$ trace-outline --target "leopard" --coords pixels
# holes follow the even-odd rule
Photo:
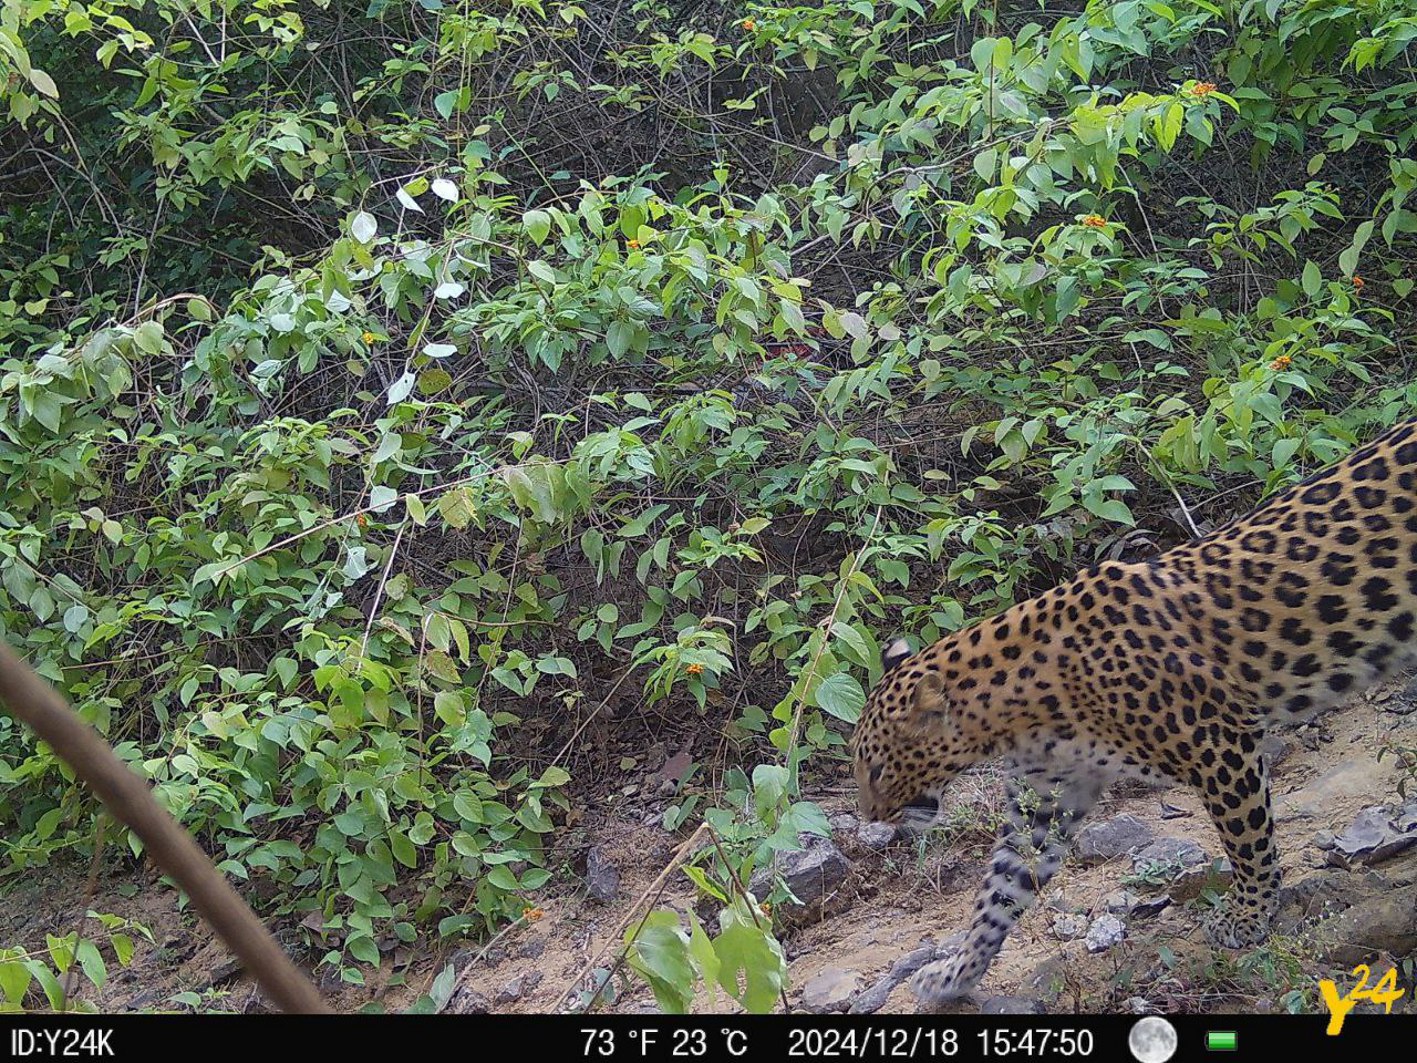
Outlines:
[[[1274,725],[1304,723],[1417,662],[1417,420],[1406,420],[1220,527],[1139,561],[1103,560],[1066,581],[916,651],[901,637],[882,651],[882,675],[869,694],[849,743],[860,817],[915,831],[939,821],[945,787],[966,767],[1004,758],[1007,805],[961,947],[915,972],[911,988],[923,1005],[939,1005],[965,996],[978,984],[1015,926],[1062,864],[1077,829],[1111,783],[1120,779],[1189,787],[1197,793],[1217,833],[1234,878],[1202,930],[1212,947],[1236,949],[1263,944],[1277,908],[1281,881],[1264,737]]]

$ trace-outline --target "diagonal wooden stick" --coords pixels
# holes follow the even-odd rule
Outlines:
[[[294,966],[253,912],[219,872],[195,842],[158,803],[143,780],[119,759],[111,747],[69,706],[61,695],[0,641],[0,702],[45,741],[103,801],[112,815],[133,830],[144,843],[148,856],[186,892],[198,912],[206,919],[255,980],[283,1012],[326,1013],[330,1010],[310,981]]]

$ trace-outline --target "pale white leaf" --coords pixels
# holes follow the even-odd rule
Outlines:
[[[351,221],[351,233],[355,239],[361,243],[368,243],[373,240],[377,233],[378,227],[377,219],[369,212],[359,211]]]
[[[403,401],[411,394],[416,382],[416,376],[410,372],[406,372],[388,388],[387,399],[390,405]]]

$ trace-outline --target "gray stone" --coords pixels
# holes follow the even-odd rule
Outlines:
[[[1045,1008],[1040,1001],[1019,996],[994,996],[984,1001],[980,1008],[980,1013],[987,1015],[1032,1015],[1045,1014]]]
[[[522,974],[504,984],[493,996],[493,1004],[501,1006],[515,1002],[536,988],[544,977],[542,972],[534,970]]]
[[[1120,889],[1109,894],[1104,900],[1104,906],[1106,911],[1113,914],[1128,914],[1138,902],[1138,896],[1128,889]]]
[[[620,876],[618,870],[605,856],[600,847],[596,846],[590,849],[587,855],[586,874],[587,893],[591,898],[603,904],[609,904],[617,900],[620,884]]]
[[[849,870],[849,863],[834,843],[825,838],[813,838],[804,850],[777,854],[774,863],[755,872],[748,887],[758,898],[766,898],[771,891],[774,873],[780,875],[787,889],[800,901],[800,905],[783,904],[774,910],[775,921],[788,929],[824,919]]]
[[[1105,915],[1094,921],[1086,934],[1085,943],[1088,951],[1092,953],[1104,952],[1126,939],[1126,927],[1116,915]]]
[[[1298,742],[1286,735],[1272,732],[1263,738],[1260,745],[1260,751],[1265,758],[1269,768],[1273,769],[1288,759],[1298,747]]]
[[[1328,851],[1334,849],[1336,844],[1336,838],[1332,832],[1325,830],[1317,831],[1311,840],[1311,842],[1314,846],[1322,851]]]
[[[859,971],[836,968],[826,968],[807,981],[802,991],[802,1006],[808,1011],[819,1014],[845,1011],[853,996],[861,989],[862,977]]]
[[[1054,935],[1059,939],[1065,941],[1073,940],[1082,937],[1087,933],[1089,924],[1085,916],[1069,913],[1063,913],[1054,917],[1052,925]]]
[[[1049,1004],[1059,998],[1067,984],[1068,966],[1062,955],[1054,955],[1041,963],[1023,979],[1020,985],[1020,991]]]
[[[1111,860],[1143,847],[1152,842],[1155,836],[1152,828],[1134,816],[1122,814],[1105,821],[1087,824],[1078,833],[1074,847],[1074,853],[1083,863],[1090,866]]]
[[[957,932],[938,945],[928,938],[923,939],[917,948],[894,962],[888,972],[857,997],[850,1006],[849,1014],[871,1014],[883,1006],[894,989],[927,964],[948,958],[956,952],[966,936],[964,932]]]
[[[1134,870],[1140,872],[1154,865],[1172,865],[1184,868],[1196,866],[1207,862],[1209,858],[1204,849],[1197,843],[1189,839],[1172,837],[1164,837],[1155,840],[1135,854],[1133,858]]]
[[[1405,956],[1417,949],[1417,884],[1375,895],[1354,904],[1351,908],[1321,924],[1318,930],[1318,939],[1323,943],[1321,956],[1328,962],[1347,965],[1372,962],[1376,953],[1385,952],[1397,957]]]
[[[1182,904],[1201,896],[1207,889],[1217,893],[1227,890],[1233,881],[1233,868],[1228,858],[1222,858],[1203,866],[1184,870],[1175,878],[1168,889],[1168,893],[1172,900]]]
[[[460,985],[454,991],[443,1011],[448,1014],[489,1014],[491,1006],[487,998],[481,994],[464,985]]]
[[[1065,913],[1082,913],[1088,910],[1089,906],[1079,891],[1069,892],[1060,888],[1050,891],[1046,901],[1047,907],[1054,911]]]
[[[1370,864],[1379,862],[1417,845],[1417,802],[1398,809],[1387,807],[1370,807],[1361,811],[1344,831],[1335,837],[1333,851],[1348,861],[1357,861]]]
[[[856,831],[856,837],[866,848],[879,851],[889,846],[896,837],[896,828],[890,824],[882,823],[870,823],[859,826]]]
[[[1278,795],[1275,799],[1275,812],[1279,820],[1318,818],[1322,822],[1327,820],[1333,808],[1349,801],[1362,800],[1387,789],[1388,765],[1379,763],[1371,757],[1351,757],[1293,792]]]
[[[1166,895],[1161,896],[1137,902],[1131,909],[1130,915],[1133,920],[1153,918],[1170,906],[1172,902],[1170,897]]]

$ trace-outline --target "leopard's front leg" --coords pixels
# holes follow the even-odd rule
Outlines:
[[[1221,907],[1206,926],[1207,938],[1216,946],[1237,948],[1264,942],[1277,904],[1280,879],[1266,766],[1254,737],[1241,731],[1223,734],[1224,750],[1207,775],[1196,781],[1219,833],[1223,848],[1233,867],[1234,881]]]
[[[964,995],[977,984],[1001,948],[1009,932],[1061,865],[1076,827],[1095,802],[1101,789],[1101,780],[1080,774],[1081,782],[1055,772],[1047,776],[1029,773],[1022,782],[1012,778],[1008,790],[1009,820],[1002,829],[992,854],[991,868],[975,904],[974,917],[965,940],[956,955],[921,968],[912,979],[912,990],[923,1003],[938,1003]]]

